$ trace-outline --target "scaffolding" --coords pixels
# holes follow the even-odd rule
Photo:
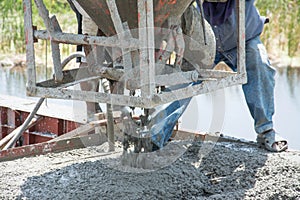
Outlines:
[[[96,13],[92,18],[100,21],[95,24],[103,23],[103,20],[114,27],[113,31],[103,36],[93,36],[69,33],[64,33],[61,29],[55,16],[49,18],[49,12],[42,0],[34,0],[40,16],[43,20],[45,24],[46,30],[37,30],[32,22],[32,0],[23,0],[25,15],[26,49],[28,77],[27,88],[27,94],[30,96],[36,96],[46,98],[68,99],[92,102],[106,103],[116,105],[146,108],[153,108],[159,105],[213,91],[230,86],[246,83],[245,56],[245,27],[244,23],[245,13],[245,0],[236,1],[236,5],[238,12],[238,60],[236,72],[230,72],[208,69],[202,69],[184,72],[175,70],[166,74],[156,74],[157,63],[155,59],[155,39],[154,26],[161,26],[165,18],[161,18],[160,13],[178,15],[182,14],[192,0],[188,1],[172,1],[173,3],[164,3],[159,11],[154,5],[160,3],[156,0],[128,0],[131,5],[133,1],[136,5],[137,11],[124,13],[119,4],[126,1],[107,0],[83,1],[76,1],[89,13]],[[81,69],[80,76],[76,75],[80,69],[70,70],[63,70],[60,53],[59,43],[74,45],[90,45],[102,47],[120,48],[122,52],[122,69],[105,66],[102,62],[100,66],[89,66],[86,70]],[[134,96],[124,93],[120,94],[112,93],[87,91],[75,90],[68,87],[84,81],[98,79],[103,77],[118,81],[121,76],[125,84],[125,88],[129,90],[139,89],[141,96]],[[38,39],[43,40],[49,40],[52,48],[52,55],[54,67],[54,78],[49,80],[38,83],[36,79],[35,53],[34,44]],[[154,89],[158,86],[168,86],[199,81],[203,81],[199,84],[174,90],[170,93],[159,93]],[[133,36],[124,22],[124,14],[130,26],[134,21],[138,31],[137,35]],[[105,5],[107,10],[101,11],[107,15],[97,15],[97,12],[103,8],[98,5]]]

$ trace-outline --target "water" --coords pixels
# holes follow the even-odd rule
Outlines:
[[[281,135],[288,140],[290,150],[291,149],[295,149],[300,150],[300,68],[279,68],[277,70],[275,92],[275,114],[273,118],[274,126],[275,130]],[[225,117],[220,116],[216,118],[218,122],[217,127],[226,135],[249,140],[254,141],[256,140],[256,134],[254,130],[254,122],[251,116],[245,101],[241,86],[233,86],[224,90],[224,94],[225,98],[220,99],[224,99],[225,111]],[[214,94],[208,94],[204,95],[200,95],[194,99],[189,106],[185,114],[186,117],[182,119],[182,122],[185,127],[190,129],[207,131],[211,130],[212,123],[213,125],[217,122],[212,122],[213,114],[217,113],[222,113],[222,108],[216,108],[213,105]],[[195,110],[199,111],[195,115]]]
[[[22,67],[6,68],[4,68],[0,67],[0,81],[1,85],[0,90],[0,94],[10,95],[20,97],[26,97],[26,89],[25,91],[26,86],[27,76],[26,69]],[[46,68],[38,67],[37,70],[37,76],[36,78],[38,82],[44,80],[49,79],[52,75],[52,69],[48,67],[46,72]]]
[[[290,148],[300,150],[300,133],[299,129],[300,123],[300,69],[294,68],[279,68],[276,76],[275,99],[275,103],[274,128],[283,136],[288,140]],[[249,140],[255,140],[256,136],[253,126],[253,121],[247,108],[243,94],[240,86],[235,86],[224,90],[224,95],[225,115],[218,116],[214,122],[224,134]],[[211,128],[213,113],[222,113],[222,108],[212,107],[214,94],[206,94],[205,95],[201,95],[193,99],[182,119],[182,126],[187,129],[206,131],[211,130]],[[0,94],[11,95],[22,97],[26,97],[25,87],[27,78],[25,70],[11,70],[7,68],[0,68],[0,82],[1,80]],[[51,76],[51,70],[46,72],[45,70],[39,69],[37,79],[41,80]]]

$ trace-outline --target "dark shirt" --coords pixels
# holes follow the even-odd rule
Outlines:
[[[235,5],[235,0],[229,0],[224,3],[218,3],[204,2],[203,7],[206,20],[210,23],[214,32],[216,39],[216,47],[217,51],[221,52],[225,52],[234,49],[237,45],[237,36],[238,38],[237,29],[237,24],[236,17],[238,14]],[[265,19],[263,16],[262,18],[254,5],[254,0],[246,0],[245,16],[246,34],[246,41],[247,41],[261,34],[263,27]],[[220,15],[223,15],[224,20],[220,20]],[[216,6],[216,4],[223,4],[222,6],[220,5]]]
[[[211,25],[219,25],[223,24],[232,13],[233,10],[235,5],[234,2],[236,1],[221,2],[217,2],[213,3],[204,1],[203,4],[203,8],[204,12],[209,19],[208,21],[209,21]]]

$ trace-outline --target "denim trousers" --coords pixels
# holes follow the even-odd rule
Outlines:
[[[276,71],[271,65],[265,47],[262,43],[259,36],[257,36],[252,39],[246,42],[246,61],[247,83],[242,86],[247,105],[252,116],[254,120],[254,128],[257,133],[262,133],[273,128],[273,123],[272,119],[274,112],[274,99],[275,75]],[[236,64],[237,56],[237,51],[238,50],[234,49],[227,52],[216,52],[215,64],[221,61],[223,61],[229,65],[235,72],[237,68]]]
[[[274,112],[274,91],[275,81],[274,77],[276,72],[274,68],[270,64],[266,50],[259,37],[258,36],[246,42],[246,60],[247,82],[242,87],[249,110],[254,120],[254,128],[257,133],[262,133],[273,128],[273,123],[272,119]],[[152,140],[157,146],[161,147],[168,141],[172,134],[173,129],[177,121],[181,116],[190,102],[191,98],[179,100],[157,108],[156,116],[153,116],[154,124],[151,129]],[[221,61],[223,61],[236,72],[237,66],[237,49],[233,49],[226,52],[216,52],[215,63],[216,64]],[[198,83],[193,83],[192,85]]]

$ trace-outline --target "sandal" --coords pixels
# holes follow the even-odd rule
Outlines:
[[[274,152],[280,152],[285,151],[288,147],[288,145],[287,140],[286,140],[281,137],[272,129],[270,130],[265,132],[257,135],[257,142],[260,147],[263,147],[268,150]]]

